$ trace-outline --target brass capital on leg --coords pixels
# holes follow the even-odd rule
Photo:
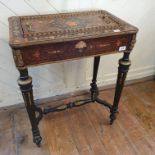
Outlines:
[[[25,80],[21,80],[20,77],[17,81],[19,85],[27,85],[32,83],[32,77],[29,76],[28,79]]]

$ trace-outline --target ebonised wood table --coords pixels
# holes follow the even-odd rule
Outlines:
[[[14,60],[17,68],[20,74],[18,81],[23,97],[30,121],[32,128],[33,140],[39,147],[42,139],[38,127],[39,122],[44,114],[59,111],[93,102],[103,105],[109,108],[110,112],[110,123],[112,124],[116,118],[116,114],[118,111],[118,106],[124,83],[130,64],[129,56],[136,40],[137,28],[127,23],[106,11],[100,10],[95,11],[89,11],[66,13],[42,15],[28,16],[17,16],[9,18],[10,45],[12,49]],[[91,94],[89,99],[75,101],[58,107],[41,109],[34,102],[32,87],[32,79],[28,73],[28,67],[45,64],[76,59],[94,56],[94,64],[93,75],[90,92]],[[113,105],[107,102],[98,98],[99,93],[96,82],[97,80],[97,74],[101,55],[115,53],[119,53],[123,52],[123,57],[119,61],[118,74],[115,93]]]

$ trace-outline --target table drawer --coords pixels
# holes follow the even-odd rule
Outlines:
[[[50,44],[46,44],[37,46],[26,47],[22,49],[21,50],[22,57],[24,64],[24,66],[29,66],[37,64],[52,62],[64,60],[73,59],[78,58],[98,55],[102,55],[118,51],[126,50],[126,48],[128,48],[130,37],[131,36],[115,36],[111,37],[102,38],[92,39],[82,40],[67,42]]]

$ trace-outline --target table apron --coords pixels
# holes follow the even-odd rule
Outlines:
[[[76,59],[84,57],[92,56],[109,54],[117,51],[119,52],[123,52],[123,50],[127,50],[129,45],[130,39],[130,35],[125,35],[121,36],[117,36],[102,38],[91,39],[74,41],[58,43],[33,46],[26,47],[19,50],[17,51],[19,52],[20,50],[20,55],[19,53],[17,54],[15,50],[14,55],[21,61],[17,61],[16,64],[17,67],[26,66],[32,66],[40,64],[49,63],[66,60],[72,59]]]

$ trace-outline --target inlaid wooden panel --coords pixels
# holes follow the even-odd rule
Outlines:
[[[23,60],[25,66],[36,65],[36,64],[52,62],[64,60],[68,59],[72,59],[85,57],[97,55],[101,55],[110,53],[119,52],[119,48],[122,47],[126,47],[126,49],[128,48],[129,44],[130,36],[125,35],[123,36],[118,36],[102,38],[95,39],[91,39],[78,41],[74,41],[61,43],[49,44],[37,46],[26,47],[21,50],[21,52]]]
[[[36,45],[48,43],[53,43],[69,41],[94,38],[105,37],[110,36],[121,35],[136,34],[138,30],[137,28],[129,24],[113,15],[106,11],[102,10],[99,10],[95,11],[87,11],[75,12],[65,13],[53,14],[41,15],[27,16],[11,17],[9,18],[10,36],[10,44],[12,48],[18,48],[27,46],[32,45]]]

